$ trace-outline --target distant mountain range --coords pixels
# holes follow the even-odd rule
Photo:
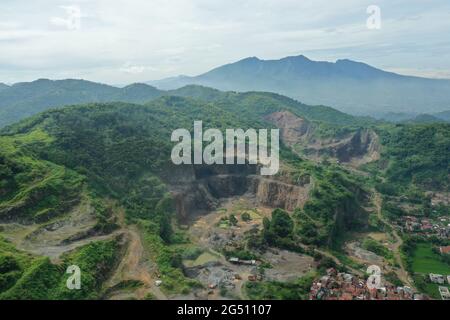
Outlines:
[[[424,114],[404,113],[388,113],[381,116],[380,118],[389,122],[398,123],[427,123],[446,122],[450,122],[450,109],[449,111],[445,111],[437,113],[432,114],[422,113]]]
[[[279,93],[312,105],[329,105],[341,111],[353,114],[378,116],[389,112],[424,113],[434,113],[450,109],[450,80],[431,79],[401,75],[381,70],[366,64],[349,60],[339,60],[334,63],[308,60],[305,56],[301,55],[275,60],[261,60],[255,57],[248,58],[216,68],[206,73],[193,77],[183,76],[148,82],[161,89],[174,89],[190,84],[196,84],[216,88],[221,90],[248,91],[267,91]]]
[[[164,96],[177,96],[198,99],[209,102],[219,102],[225,104],[241,105],[242,111],[249,106],[248,100],[255,99],[253,103],[258,103],[260,108],[270,105],[301,108],[303,113],[311,119],[319,119],[326,122],[338,123],[344,125],[369,119],[359,118],[338,111],[330,107],[318,106],[309,106],[284,96],[272,93],[257,92],[253,93],[243,93],[223,92],[216,89],[195,85],[190,85],[174,90],[163,91],[149,85],[137,83],[121,88],[111,86],[83,80],[54,80],[40,79],[32,82],[15,84],[0,91],[0,127],[8,125],[51,108],[59,108],[69,105],[103,102],[125,102],[142,104]]]
[[[83,80],[51,80],[45,79],[8,85],[0,83],[0,127],[12,123],[50,108],[76,104],[119,101],[134,103],[144,103],[165,95],[173,95],[211,100],[219,99],[225,94],[232,94],[223,91],[237,91],[241,92],[256,91],[272,92],[292,98],[308,105],[314,105],[322,111],[318,106],[331,106],[329,114],[335,114],[336,110],[354,115],[368,115],[394,122],[430,122],[449,121],[450,99],[450,80],[441,80],[404,76],[380,70],[365,64],[347,60],[339,60],[335,63],[312,61],[303,56],[266,61],[253,57],[220,67],[196,77],[183,76],[150,82],[149,84],[134,84],[121,88]]]

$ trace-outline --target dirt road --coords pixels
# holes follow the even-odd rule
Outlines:
[[[373,195],[374,205],[375,205],[378,219],[384,224],[388,226],[392,230],[392,234],[395,240],[391,248],[393,252],[396,262],[400,267],[397,271],[397,275],[402,282],[405,283],[412,288],[414,288],[413,282],[405,268],[403,261],[401,257],[400,250],[403,243],[402,239],[399,235],[396,229],[387,219],[383,217],[382,212],[382,197],[378,192],[374,191]]]
[[[156,267],[149,259],[143,246],[141,236],[136,226],[132,225],[126,225],[124,217],[124,212],[120,211],[118,215],[118,222],[127,240],[127,247],[124,255],[120,263],[104,287],[111,288],[122,282],[132,280],[136,280],[141,282],[142,286],[128,295],[137,299],[144,299],[149,293],[159,300],[167,300],[167,296],[155,284],[156,279],[152,278],[152,272]],[[118,292],[114,292],[107,298],[112,299],[122,299],[124,295],[120,290]]]

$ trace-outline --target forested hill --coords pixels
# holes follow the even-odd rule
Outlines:
[[[148,101],[156,97],[161,96],[161,92],[155,88],[147,85],[141,85],[137,84],[128,86],[124,88],[119,88],[92,82],[81,80],[67,80],[53,81],[45,79],[40,79],[32,82],[22,83],[18,83],[0,90],[0,126],[13,123],[25,118],[53,107],[60,107],[67,105],[96,102],[118,101],[133,102],[139,103]]]
[[[435,123],[431,124],[403,124],[390,127],[383,127],[378,128],[384,151],[383,150],[384,165],[386,169],[386,173],[391,189],[401,190],[401,186],[414,184],[429,190],[449,190],[450,186],[450,178],[449,174],[450,170],[450,124],[442,123]],[[382,171],[382,167],[376,169]],[[383,160],[379,164],[383,164]]]
[[[175,96],[190,97],[206,101],[220,101],[222,105],[239,105],[243,107],[247,104],[261,103],[261,109],[269,104],[273,106],[282,106],[294,108],[312,120],[318,120],[345,125],[366,122],[367,120],[348,115],[329,107],[319,106],[308,106],[292,99],[275,94],[259,92],[242,93],[224,92],[201,86],[187,86],[176,90],[162,91],[145,84],[135,84],[122,88],[118,88],[106,85],[80,80],[66,80],[54,81],[43,79],[28,83],[19,83],[0,91],[0,127],[8,125],[30,116],[49,109],[77,104],[103,102],[125,102],[142,104],[164,96]],[[241,112],[243,108],[234,111]]]

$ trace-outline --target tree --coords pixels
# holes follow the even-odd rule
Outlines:
[[[264,225],[263,236],[267,243],[275,243],[279,238],[283,239],[291,236],[294,228],[294,223],[289,215],[285,210],[277,209],[272,212],[272,221],[265,217],[263,220],[263,227]]]
[[[294,228],[294,224],[291,218],[287,212],[283,210],[279,209],[277,209],[273,211],[272,216],[272,220],[270,224],[270,226],[272,233],[279,237],[284,238],[288,237],[288,236],[292,235],[293,230]]]

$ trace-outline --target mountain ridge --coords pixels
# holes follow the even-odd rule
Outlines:
[[[136,83],[120,88],[94,82],[73,79],[61,80],[38,79],[32,82],[26,82],[18,83],[0,92],[0,127],[11,124],[25,118],[52,108],[60,108],[67,105],[108,102],[124,102],[142,104],[164,96],[179,96],[210,101],[222,100],[227,101],[243,99],[248,95],[257,95],[261,99],[278,101],[284,104],[300,106],[311,115],[314,108],[316,114],[324,114],[328,112],[331,116],[328,120],[333,121],[332,117],[339,119],[345,119],[344,122],[353,122],[353,116],[347,115],[330,107],[318,106],[307,106],[290,98],[267,92],[250,92],[246,93],[226,92],[204,86],[190,85],[174,90],[163,91],[147,84]]]
[[[303,55],[286,57],[276,60],[262,60],[256,57],[250,57],[231,63],[220,66],[200,75],[191,77],[183,76],[147,82],[147,83],[166,90],[178,88],[190,84],[202,85],[226,91],[269,91],[288,96],[308,104],[330,105],[347,113],[362,115],[377,115],[389,112],[414,112],[419,113],[444,111],[450,108],[450,79],[433,79],[403,75],[378,69],[365,63],[346,59],[340,59],[335,62],[321,61],[313,61]]]

